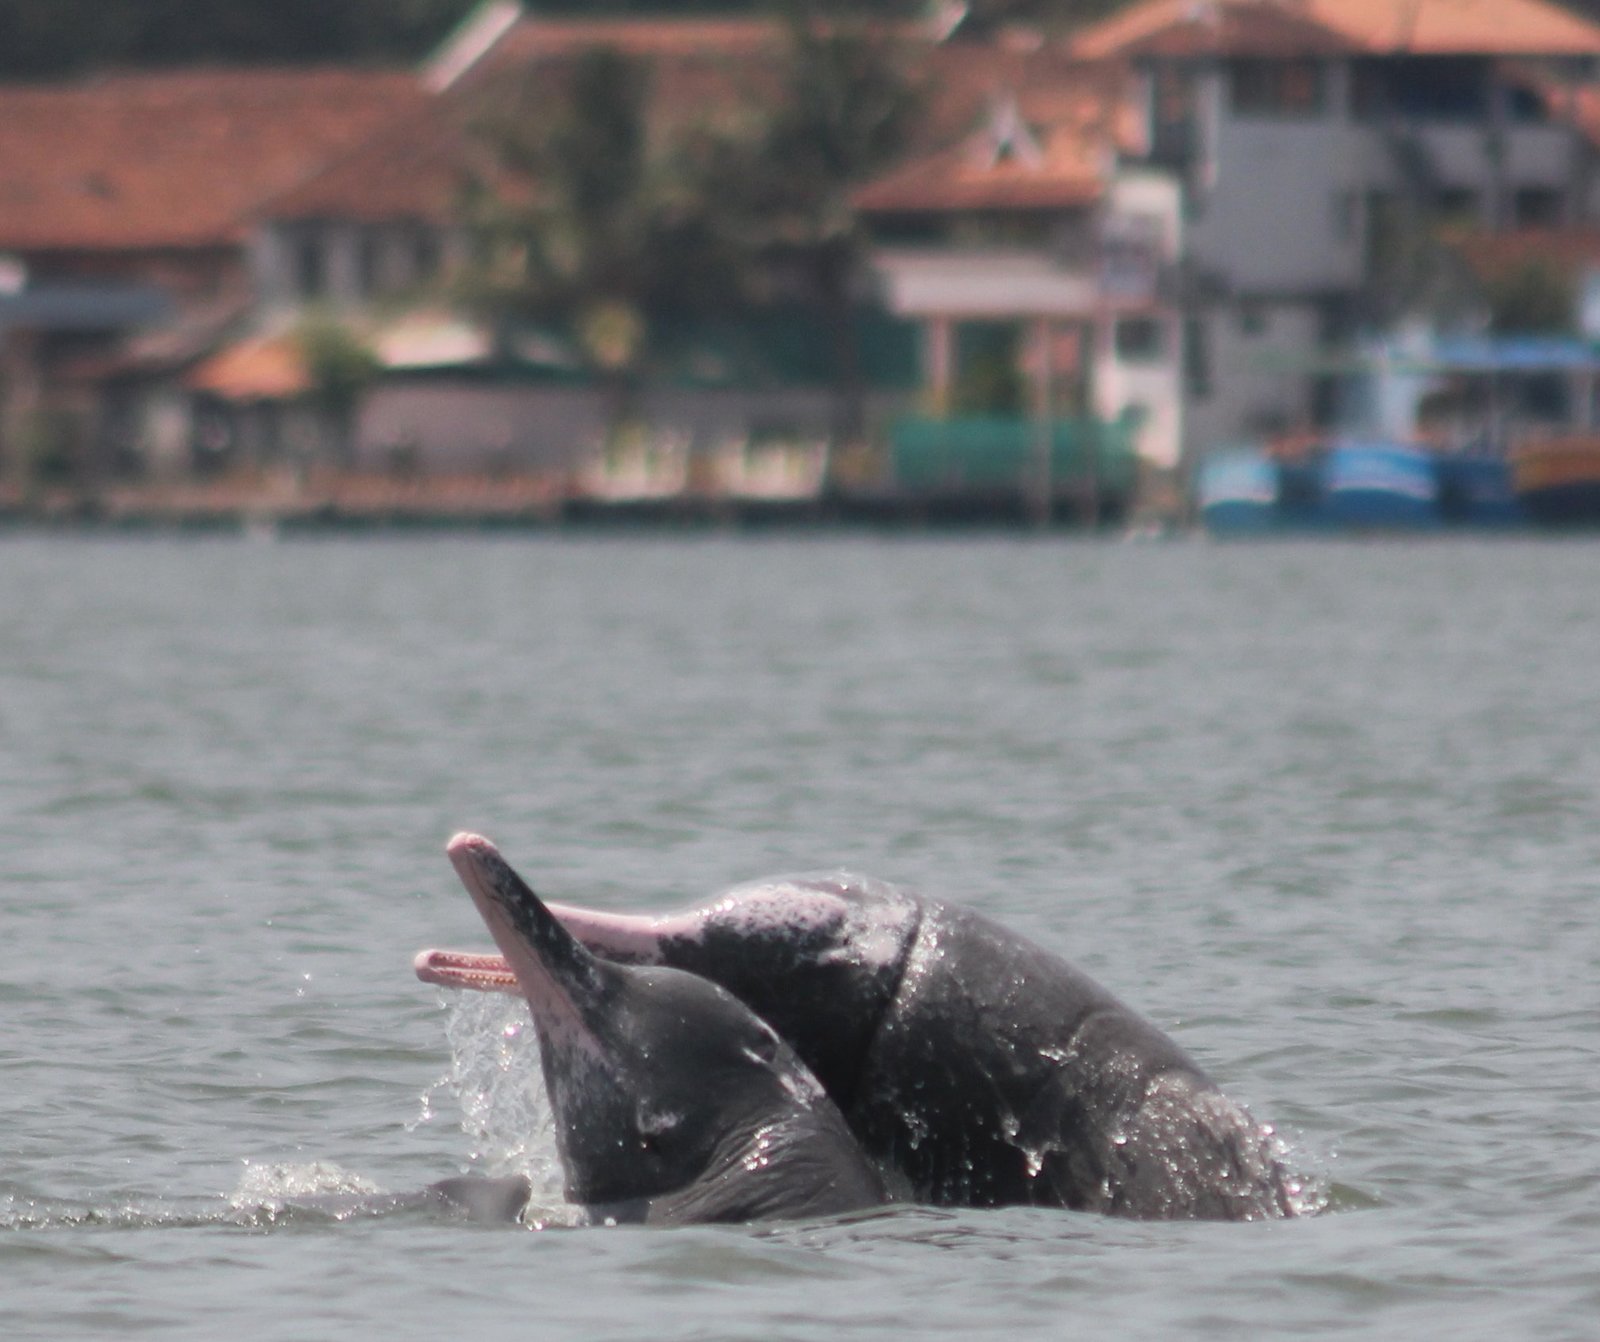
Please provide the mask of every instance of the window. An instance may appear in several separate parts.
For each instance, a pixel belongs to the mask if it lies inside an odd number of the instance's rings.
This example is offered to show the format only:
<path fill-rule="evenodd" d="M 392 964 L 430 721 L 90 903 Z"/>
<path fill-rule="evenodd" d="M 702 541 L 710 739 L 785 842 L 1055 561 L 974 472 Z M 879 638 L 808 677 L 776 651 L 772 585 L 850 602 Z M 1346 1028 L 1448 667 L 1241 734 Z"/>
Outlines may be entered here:
<path fill-rule="evenodd" d="M 413 244 L 413 263 L 415 279 L 419 282 L 432 278 L 441 267 L 441 249 L 437 238 L 432 232 L 422 231 L 415 236 Z"/>
<path fill-rule="evenodd" d="M 1242 337 L 1256 339 L 1266 336 L 1270 331 L 1270 314 L 1265 308 L 1256 303 L 1242 305 L 1238 312 L 1238 331 Z"/>
<path fill-rule="evenodd" d="M 1312 116 L 1321 113 L 1324 105 L 1324 80 L 1321 66 L 1309 60 L 1263 59 L 1246 59 L 1233 62 L 1230 73 L 1230 106 L 1235 114 L 1250 116 Z"/>
<path fill-rule="evenodd" d="M 327 290 L 327 268 L 325 252 L 320 239 L 314 235 L 305 235 L 296 240 L 294 247 L 295 290 L 301 298 L 313 299 L 324 296 Z"/>
<path fill-rule="evenodd" d="M 1190 317 L 1184 321 L 1183 353 L 1185 389 L 1187 394 L 1197 401 L 1208 399 L 1212 393 L 1213 383 L 1209 334 L 1204 318 Z"/>
<path fill-rule="evenodd" d="M 1517 227 L 1534 228 L 1548 228 L 1561 226 L 1563 219 L 1563 203 L 1561 191 L 1552 188 L 1538 187 L 1526 187 L 1515 191 L 1513 203 L 1514 220 Z"/>
<path fill-rule="evenodd" d="M 1360 59 L 1353 63 L 1351 96 L 1353 112 L 1357 119 L 1371 120 L 1392 117 L 1438 121 L 1478 121 L 1488 116 L 1492 68 L 1488 59 L 1474 56 L 1386 56 Z"/>
<path fill-rule="evenodd" d="M 1454 187 L 1440 189 L 1436 196 L 1436 216 L 1443 224 L 1474 227 L 1480 223 L 1481 205 L 1479 192 L 1470 188 Z"/>
<path fill-rule="evenodd" d="M 361 232 L 358 247 L 359 280 L 361 293 L 365 298 L 377 295 L 383 287 L 383 258 L 382 239 L 374 230 L 366 229 Z"/>
<path fill-rule="evenodd" d="M 1158 362 L 1164 357 L 1166 341 L 1163 326 L 1158 318 L 1147 316 L 1130 316 L 1117 319 L 1114 334 L 1114 345 L 1117 359 L 1131 363 L 1147 363 Z"/>

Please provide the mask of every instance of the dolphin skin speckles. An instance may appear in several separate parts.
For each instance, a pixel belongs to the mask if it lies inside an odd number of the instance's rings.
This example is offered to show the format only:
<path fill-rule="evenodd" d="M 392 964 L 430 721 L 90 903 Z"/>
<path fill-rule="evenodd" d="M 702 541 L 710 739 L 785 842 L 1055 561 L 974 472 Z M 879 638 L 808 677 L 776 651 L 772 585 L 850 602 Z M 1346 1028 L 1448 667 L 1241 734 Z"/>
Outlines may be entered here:
<path fill-rule="evenodd" d="M 448 845 L 449 856 L 503 955 L 503 964 L 532 1012 L 569 1200 L 583 1206 L 590 1221 L 718 1222 L 827 1216 L 873 1206 L 886 1200 L 882 1181 L 820 1083 L 775 1031 L 727 991 L 702 977 L 667 966 L 617 964 L 592 954 L 564 927 L 486 838 L 460 833 Z"/>
<path fill-rule="evenodd" d="M 1224 1094 L 1174 1041 L 1068 962 L 973 910 L 855 875 L 769 879 L 735 887 L 697 909 L 659 916 L 616 914 L 556 903 L 549 909 L 589 950 L 613 963 L 686 970 L 726 987 L 785 1039 L 826 1088 L 869 1156 L 905 1180 L 913 1197 L 938 1205 L 1052 1205 L 1144 1219 L 1263 1219 L 1301 1212 L 1302 1191 L 1271 1131 Z M 419 977 L 449 986 L 505 991 L 513 985 L 506 965 L 497 957 L 428 950 L 416 958 Z"/>

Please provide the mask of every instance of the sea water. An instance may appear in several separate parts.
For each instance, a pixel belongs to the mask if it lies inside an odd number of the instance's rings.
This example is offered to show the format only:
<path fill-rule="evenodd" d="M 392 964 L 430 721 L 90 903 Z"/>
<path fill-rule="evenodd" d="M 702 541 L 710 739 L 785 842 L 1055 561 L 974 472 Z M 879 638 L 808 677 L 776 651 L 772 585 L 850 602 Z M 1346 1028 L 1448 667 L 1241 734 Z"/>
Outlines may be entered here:
<path fill-rule="evenodd" d="M 1600 544 L 1583 541 L 1134 545 L 1063 540 L 683 537 L 205 541 L 21 536 L 0 541 L 0 1329 L 9 1338 L 763 1338 L 1110 1336 L 1593 1337 L 1600 1309 Z M 1146 1224 L 1047 1210 L 953 1211 L 905 1206 L 824 1223 L 666 1230 L 564 1228 L 547 1105 L 518 1003 L 443 993 L 411 977 L 416 948 L 487 944 L 442 846 L 461 827 L 484 831 L 549 896 L 624 909 L 667 909 L 764 873 L 845 866 L 978 906 L 1068 957 L 1160 1024 L 1286 1141 L 1329 1205 L 1318 1217 L 1264 1224 Z M 529 1171 L 543 1229 L 468 1227 L 431 1214 L 330 1212 L 462 1171 Z"/>

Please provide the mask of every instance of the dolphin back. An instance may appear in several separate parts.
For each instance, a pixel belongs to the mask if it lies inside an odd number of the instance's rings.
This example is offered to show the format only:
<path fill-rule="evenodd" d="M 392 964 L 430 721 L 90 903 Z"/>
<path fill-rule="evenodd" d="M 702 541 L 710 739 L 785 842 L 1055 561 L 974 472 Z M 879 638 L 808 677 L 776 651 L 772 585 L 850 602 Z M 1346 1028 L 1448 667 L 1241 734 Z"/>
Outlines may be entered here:
<path fill-rule="evenodd" d="M 1173 1040 L 1068 962 L 970 909 L 928 901 L 894 1001 L 872 1044 L 862 1088 L 847 1116 L 871 1153 L 905 1172 L 918 1195 L 943 1205 L 1050 1205 L 1151 1219 L 1250 1219 L 1288 1214 L 1286 1178 L 1266 1131 L 1221 1091 Z"/>

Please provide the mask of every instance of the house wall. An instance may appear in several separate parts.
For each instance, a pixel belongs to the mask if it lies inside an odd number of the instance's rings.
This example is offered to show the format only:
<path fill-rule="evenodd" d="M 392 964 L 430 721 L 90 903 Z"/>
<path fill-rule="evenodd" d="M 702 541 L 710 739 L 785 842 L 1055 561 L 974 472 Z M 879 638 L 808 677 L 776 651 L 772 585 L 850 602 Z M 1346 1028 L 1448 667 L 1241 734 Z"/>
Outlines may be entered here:
<path fill-rule="evenodd" d="M 1203 450 L 1309 424 L 1312 413 L 1312 383 L 1307 368 L 1318 352 L 1320 320 L 1314 304 L 1302 302 L 1262 302 L 1242 306 L 1224 305 L 1191 315 L 1191 324 L 1202 328 L 1209 388 L 1186 387 L 1184 431 L 1187 447 Z"/>
<path fill-rule="evenodd" d="M 1181 324 L 1168 312 L 1148 317 L 1160 330 L 1160 345 L 1149 358 L 1118 357 L 1114 336 L 1098 362 L 1092 396 L 1095 415 L 1106 420 L 1118 420 L 1131 410 L 1139 416 L 1140 424 L 1135 441 L 1138 455 L 1149 464 L 1166 470 L 1176 467 L 1180 460 L 1184 419 L 1181 384 Z"/>
<path fill-rule="evenodd" d="M 1148 292 L 1133 295 L 1139 306 L 1122 317 L 1149 324 L 1160 334 L 1157 346 L 1136 357 L 1118 348 L 1116 318 L 1102 328 L 1092 393 L 1095 414 L 1111 421 L 1131 410 L 1138 412 L 1141 422 L 1135 446 L 1142 460 L 1165 470 L 1178 466 L 1183 442 L 1184 412 L 1181 379 L 1182 324 L 1168 294 L 1175 262 L 1185 244 L 1181 186 L 1170 173 L 1123 170 L 1113 179 L 1109 193 L 1108 234 L 1143 235 L 1151 248 Z"/>
<path fill-rule="evenodd" d="M 1560 192 L 1565 203 L 1562 213 L 1568 223 L 1585 214 L 1580 150 L 1569 126 L 1506 121 L 1489 116 L 1467 121 L 1397 120 L 1389 123 L 1355 117 L 1350 109 L 1348 69 L 1336 61 L 1326 68 L 1322 109 L 1313 114 L 1241 114 L 1231 110 L 1227 70 L 1215 66 L 1196 78 L 1196 162 L 1192 169 L 1187 248 L 1194 261 L 1237 292 L 1252 295 L 1350 289 L 1361 282 L 1364 251 L 1362 202 L 1370 191 L 1398 191 L 1408 186 L 1396 147 L 1403 140 L 1414 145 L 1439 189 L 1474 193 L 1482 225 L 1515 224 L 1515 192 L 1530 189 Z"/>
<path fill-rule="evenodd" d="M 1326 89 L 1327 104 L 1322 114 L 1290 117 L 1242 116 L 1230 111 L 1226 71 L 1215 67 L 1195 82 L 1199 160 L 1193 172 L 1184 246 L 1193 263 L 1232 290 L 1257 293 L 1350 287 L 1360 280 L 1362 259 L 1361 233 L 1352 212 L 1354 195 L 1371 176 L 1369 137 L 1347 120 L 1345 82 L 1336 66 Z"/>
<path fill-rule="evenodd" d="M 1349 69 L 1337 60 L 1325 65 L 1322 103 L 1314 113 L 1244 114 L 1231 107 L 1228 71 L 1216 63 L 1192 71 L 1194 117 L 1184 241 L 1187 269 L 1212 296 L 1190 299 L 1189 324 L 1203 328 L 1210 387 L 1203 392 L 1185 380 L 1183 436 L 1186 453 L 1310 420 L 1314 385 L 1307 369 L 1319 344 L 1318 302 L 1353 292 L 1364 282 L 1370 197 L 1408 188 L 1406 160 L 1425 165 L 1432 188 L 1466 194 L 1478 224 L 1489 228 L 1532 222 L 1518 216 L 1518 191 L 1557 193 L 1561 223 L 1575 223 L 1600 214 L 1600 182 L 1592 182 L 1592 154 L 1569 125 L 1509 119 L 1502 95 L 1491 96 L 1487 114 L 1474 119 L 1378 121 L 1353 114 Z"/>

